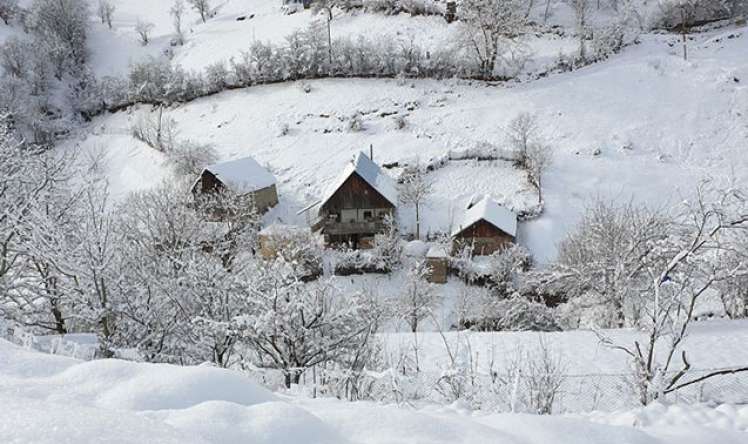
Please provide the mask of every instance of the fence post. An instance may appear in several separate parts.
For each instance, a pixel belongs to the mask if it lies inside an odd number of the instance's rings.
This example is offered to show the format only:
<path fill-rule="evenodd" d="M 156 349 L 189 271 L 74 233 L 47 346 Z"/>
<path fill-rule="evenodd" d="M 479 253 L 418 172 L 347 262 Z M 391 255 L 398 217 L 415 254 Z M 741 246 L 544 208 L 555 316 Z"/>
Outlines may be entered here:
<path fill-rule="evenodd" d="M 313 381 L 313 392 L 312 396 L 315 400 L 317 396 L 317 382 L 316 365 L 314 365 L 312 369 Z"/>

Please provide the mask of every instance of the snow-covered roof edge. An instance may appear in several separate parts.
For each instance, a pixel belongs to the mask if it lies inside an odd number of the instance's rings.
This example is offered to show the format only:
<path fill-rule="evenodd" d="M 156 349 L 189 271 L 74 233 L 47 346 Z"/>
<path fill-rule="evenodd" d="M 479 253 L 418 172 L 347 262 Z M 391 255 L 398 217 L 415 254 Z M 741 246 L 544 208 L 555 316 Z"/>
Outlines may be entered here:
<path fill-rule="evenodd" d="M 208 166 L 203 169 L 195 183 L 196 185 L 206 171 L 211 173 L 227 187 L 237 193 L 242 194 L 257 191 L 271 186 L 277 183 L 275 176 L 262 166 L 251 156 L 241 158 L 217 163 Z"/>
<path fill-rule="evenodd" d="M 320 207 L 324 206 L 352 174 L 356 173 L 395 207 L 398 203 L 398 196 L 397 189 L 393 180 L 390 176 L 383 172 L 379 166 L 374 162 L 363 152 L 358 152 L 352 161 L 348 163 L 342 172 L 332 184 L 328 187 L 321 200 Z"/>
<path fill-rule="evenodd" d="M 516 238 L 517 228 L 517 217 L 515 213 L 497 203 L 489 197 L 485 197 L 466 210 L 461 221 L 453 231 L 451 236 L 454 236 L 481 220 L 484 220 L 497 228 Z"/>

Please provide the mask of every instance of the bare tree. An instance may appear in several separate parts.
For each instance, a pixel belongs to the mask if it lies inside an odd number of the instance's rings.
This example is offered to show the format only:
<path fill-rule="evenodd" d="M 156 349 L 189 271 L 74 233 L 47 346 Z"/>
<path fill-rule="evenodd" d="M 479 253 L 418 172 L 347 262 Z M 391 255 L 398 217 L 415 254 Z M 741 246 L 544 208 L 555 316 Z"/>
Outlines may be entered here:
<path fill-rule="evenodd" d="M 420 322 L 430 316 L 432 310 L 438 305 L 439 297 L 432 284 L 428 282 L 428 276 L 430 272 L 430 268 L 425 260 L 420 259 L 415 261 L 411 264 L 407 273 L 406 281 L 397 301 L 397 312 L 407 323 L 410 329 L 413 333 L 417 332 Z"/>
<path fill-rule="evenodd" d="M 526 154 L 526 159 L 528 178 L 529 182 L 533 185 L 538 193 L 538 203 L 542 203 L 543 199 L 542 188 L 542 180 L 545 173 L 552 163 L 552 150 L 550 146 L 542 143 L 531 143 Z"/>
<path fill-rule="evenodd" d="M 507 128 L 507 136 L 510 144 L 516 153 L 516 158 L 515 160 L 520 167 L 524 168 L 528 168 L 528 153 L 531 144 L 539 142 L 540 136 L 540 128 L 538 122 L 537 116 L 528 112 L 522 112 L 512 120 Z"/>
<path fill-rule="evenodd" d="M 563 288 L 570 298 L 570 304 L 578 306 L 582 311 L 599 310 L 594 321 L 602 328 L 623 327 L 629 325 L 638 325 L 642 308 L 637 291 L 644 286 L 646 281 L 646 267 L 651 263 L 656 263 L 661 260 L 654 247 L 669 236 L 672 220 L 661 212 L 631 203 L 620 205 L 599 200 L 588 208 L 577 226 L 569 232 L 559 246 L 558 260 L 553 266 L 552 280 Z"/>
<path fill-rule="evenodd" d="M 29 11 L 29 21 L 31 29 L 46 51 L 48 56 L 57 69 L 56 75 L 59 79 L 67 71 L 78 73 L 88 60 L 87 31 L 89 24 L 89 3 L 77 0 L 34 0 Z"/>
<path fill-rule="evenodd" d="M 131 128 L 131 134 L 137 139 L 145 143 L 149 146 L 162 152 L 169 152 L 174 148 L 177 142 L 178 134 L 177 122 L 172 118 L 168 116 L 164 116 L 163 110 L 163 106 L 158 106 L 156 109 L 149 112 L 140 114 Z"/>
<path fill-rule="evenodd" d="M 586 42 L 588 23 L 587 24 L 589 14 L 591 9 L 591 0 L 567 0 L 569 4 L 575 12 L 575 25 L 577 36 L 579 40 L 579 57 L 580 61 L 585 62 L 587 57 L 586 52 Z"/>
<path fill-rule="evenodd" d="M 0 19 L 6 24 L 4 25 L 9 25 L 11 19 L 17 14 L 18 10 L 18 0 L 0 0 Z"/>
<path fill-rule="evenodd" d="M 325 18 L 327 29 L 328 57 L 328 63 L 332 64 L 332 47 L 331 28 L 331 24 L 334 18 L 333 12 L 333 8 L 340 6 L 341 0 L 315 0 L 312 4 L 312 13 L 315 14 L 323 13 Z"/>
<path fill-rule="evenodd" d="M 98 5 L 97 12 L 102 24 L 106 24 L 111 31 L 112 28 L 112 22 L 113 14 L 116 8 L 114 4 L 109 0 L 99 0 Z"/>
<path fill-rule="evenodd" d="M 684 345 L 697 303 L 719 281 L 737 272 L 715 261 L 715 252 L 724 249 L 721 236 L 729 230 L 748 230 L 748 215 L 745 211 L 748 200 L 745 189 L 713 190 L 708 183 L 700 185 L 695 203 L 687 205 L 684 213 L 679 216 L 679 223 L 667 242 L 656 247 L 662 250 L 663 260 L 647 264 L 643 267 L 650 285 L 639 294 L 647 301 L 645 316 L 644 341 L 637 340 L 631 345 L 618 344 L 609 338 L 602 337 L 604 343 L 627 354 L 631 359 L 635 369 L 634 381 L 640 401 L 644 405 L 689 386 L 719 375 L 748 371 L 748 366 L 711 372 L 698 377 L 688 377 L 692 365 L 688 358 Z"/>
<path fill-rule="evenodd" d="M 313 366 L 335 360 L 362 345 L 364 337 L 370 336 L 371 325 L 354 295 L 345 297 L 326 280 L 305 284 L 301 282 L 292 264 L 280 259 L 258 263 L 250 285 L 246 285 L 246 306 L 243 314 L 236 318 L 237 327 L 242 334 L 242 341 L 257 354 L 261 362 L 282 370 L 285 376 L 286 387 L 299 382 L 302 373 Z"/>
<path fill-rule="evenodd" d="M 529 351 L 524 361 L 525 367 L 521 375 L 525 386 L 529 406 L 533 413 L 549 415 L 553 413 L 553 406 L 565 380 L 565 364 L 560 354 L 555 352 L 545 336 L 541 334 L 538 338 L 538 345 L 536 349 Z"/>
<path fill-rule="evenodd" d="M 192 6 L 199 14 L 203 23 L 206 23 L 207 19 L 211 12 L 211 9 L 209 0 L 187 0 Z"/>
<path fill-rule="evenodd" d="M 83 193 L 77 218 L 79 222 L 71 232 L 69 238 L 71 247 L 67 274 L 74 277 L 76 285 L 76 293 L 80 300 L 79 306 L 81 310 L 75 314 L 77 318 L 90 326 L 97 333 L 100 354 L 104 357 L 114 357 L 113 349 L 117 327 L 117 315 L 118 299 L 116 290 L 122 277 L 116 273 L 118 257 L 118 242 L 113 211 L 108 202 L 109 198 L 108 185 L 103 181 L 97 179 L 88 184 Z"/>
<path fill-rule="evenodd" d="M 139 36 L 141 40 L 142 45 L 144 46 L 148 45 L 151 31 L 154 29 L 155 25 L 149 22 L 145 22 L 138 18 L 136 22 L 135 29 L 136 32 Z"/>
<path fill-rule="evenodd" d="M 399 190 L 399 198 L 403 204 L 414 206 L 416 214 L 416 239 L 420 239 L 420 209 L 424 202 L 433 193 L 433 183 L 428 176 L 425 170 L 417 163 L 416 165 L 407 169 L 403 173 L 400 179 Z"/>
<path fill-rule="evenodd" d="M 184 0 L 175 0 L 172 6 L 169 11 L 172 18 L 172 21 L 178 45 L 184 45 L 184 33 L 182 28 L 182 24 L 183 18 L 185 11 L 185 7 Z"/>
<path fill-rule="evenodd" d="M 719 252 L 720 260 L 724 267 L 735 271 L 716 284 L 726 315 L 732 319 L 741 318 L 748 318 L 748 269 L 744 264 L 748 264 L 748 230 L 733 230 L 729 236 L 723 236 L 724 248 Z"/>
<path fill-rule="evenodd" d="M 514 44 L 514 40 L 526 26 L 526 19 L 523 9 L 521 0 L 464 0 L 460 6 L 460 19 L 465 25 L 464 37 L 468 46 L 474 53 L 479 63 L 481 75 L 485 78 L 492 78 L 499 58 L 505 46 Z"/>
<path fill-rule="evenodd" d="M 179 176 L 197 177 L 206 166 L 218 161 L 219 157 L 215 149 L 212 145 L 199 143 L 188 140 L 186 141 L 177 141 L 167 153 L 169 162 L 174 173 Z"/>
<path fill-rule="evenodd" d="M 730 11 L 726 2 L 715 0 L 668 0 L 660 3 L 660 5 L 666 25 L 678 28 L 682 38 L 683 59 L 687 61 L 688 57 L 687 41 L 689 31 L 696 21 L 729 17 Z"/>

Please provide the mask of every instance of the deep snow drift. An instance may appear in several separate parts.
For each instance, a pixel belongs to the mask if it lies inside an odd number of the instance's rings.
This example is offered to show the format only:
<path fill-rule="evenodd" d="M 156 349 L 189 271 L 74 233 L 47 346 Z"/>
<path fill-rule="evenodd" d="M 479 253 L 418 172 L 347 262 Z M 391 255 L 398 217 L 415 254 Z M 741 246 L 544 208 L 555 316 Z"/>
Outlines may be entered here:
<path fill-rule="evenodd" d="M 4 442 L 64 443 L 107 442 L 209 443 L 242 442 L 283 444 L 300 443 L 341 444 L 452 443 L 542 444 L 546 443 L 667 444 L 744 443 L 748 434 L 748 407 L 666 406 L 658 405 L 627 412 L 593 414 L 574 417 L 548 417 L 512 414 L 488 414 L 466 411 L 457 405 L 416 409 L 364 402 L 352 403 L 330 399 L 311 399 L 270 393 L 239 373 L 205 366 L 188 367 L 109 360 L 85 362 L 27 351 L 0 339 L 0 436 Z"/>

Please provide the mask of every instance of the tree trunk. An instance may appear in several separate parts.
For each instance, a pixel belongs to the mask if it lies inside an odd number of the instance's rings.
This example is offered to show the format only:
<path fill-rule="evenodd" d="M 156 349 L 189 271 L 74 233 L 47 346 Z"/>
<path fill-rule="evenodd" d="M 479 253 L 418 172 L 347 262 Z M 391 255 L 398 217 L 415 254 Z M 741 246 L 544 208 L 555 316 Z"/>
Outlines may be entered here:
<path fill-rule="evenodd" d="M 415 206 L 416 214 L 416 239 L 420 241 L 420 206 L 417 202 Z"/>
<path fill-rule="evenodd" d="M 65 320 L 56 302 L 52 305 L 52 313 L 55 320 L 55 332 L 62 335 L 67 334 L 68 332 L 65 324 Z"/>
<path fill-rule="evenodd" d="M 289 389 L 292 384 L 299 384 L 300 378 L 303 371 L 296 369 L 285 369 L 284 372 L 284 383 L 286 388 Z"/>
<path fill-rule="evenodd" d="M 332 10 L 330 10 L 329 13 L 327 23 L 328 45 L 328 62 L 331 68 L 332 66 L 332 51 L 331 32 Z"/>
<path fill-rule="evenodd" d="M 687 36 L 686 32 L 687 28 L 686 23 L 686 15 L 685 10 L 681 7 L 681 29 L 683 49 L 683 57 L 687 62 Z"/>

